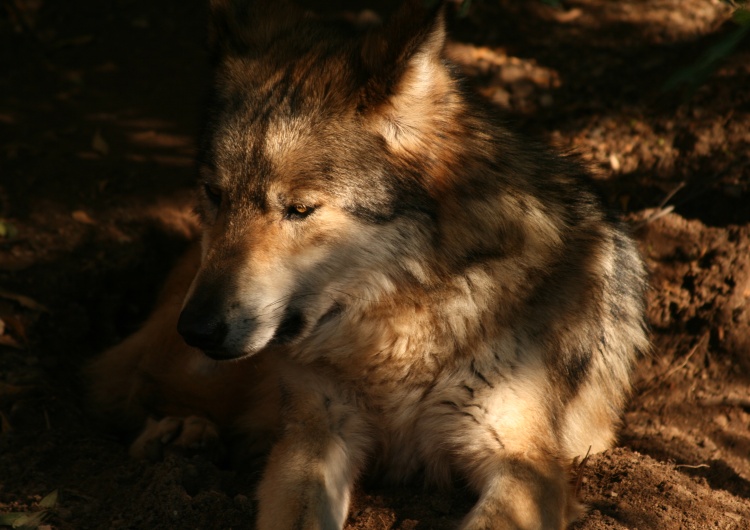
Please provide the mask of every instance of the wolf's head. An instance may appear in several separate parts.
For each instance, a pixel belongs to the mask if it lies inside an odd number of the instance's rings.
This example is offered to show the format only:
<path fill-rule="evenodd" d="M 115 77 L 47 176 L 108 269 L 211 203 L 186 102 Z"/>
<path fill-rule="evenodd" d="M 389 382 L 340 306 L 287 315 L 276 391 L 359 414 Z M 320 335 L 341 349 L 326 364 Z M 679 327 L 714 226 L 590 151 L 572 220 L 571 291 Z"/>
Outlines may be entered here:
<path fill-rule="evenodd" d="M 460 153 L 445 146 L 463 135 L 453 117 L 462 104 L 452 73 L 443 60 L 445 33 L 441 7 L 427 8 L 422 0 L 409 1 L 385 26 L 360 34 L 339 24 L 315 19 L 282 2 L 251 2 L 247 0 L 213 0 L 210 39 L 215 61 L 215 79 L 202 150 L 200 173 L 200 209 L 204 226 L 202 264 L 187 296 L 178 329 L 188 342 L 216 358 L 233 358 L 257 352 L 268 344 L 299 341 L 335 319 L 340 312 L 397 289 L 399 275 L 426 282 L 424 269 L 440 235 L 436 226 L 436 198 L 451 186 L 452 165 L 461 164 Z"/>

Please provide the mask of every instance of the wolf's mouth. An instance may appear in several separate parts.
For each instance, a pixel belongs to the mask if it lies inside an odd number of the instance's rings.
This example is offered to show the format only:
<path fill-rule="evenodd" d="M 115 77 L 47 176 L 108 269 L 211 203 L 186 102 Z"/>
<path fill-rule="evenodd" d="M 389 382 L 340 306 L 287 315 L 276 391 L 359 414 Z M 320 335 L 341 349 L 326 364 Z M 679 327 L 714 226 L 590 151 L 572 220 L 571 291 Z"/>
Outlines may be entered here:
<path fill-rule="evenodd" d="M 287 312 L 270 342 L 277 345 L 287 344 L 293 341 L 301 335 L 305 329 L 307 321 L 300 311 L 296 310 Z M 313 332 L 318 329 L 323 325 L 333 320 L 342 313 L 343 307 L 336 302 L 329 310 L 320 317 L 311 329 Z"/>
<path fill-rule="evenodd" d="M 282 344 L 289 343 L 301 334 L 305 327 L 306 321 L 301 312 L 297 310 L 291 310 L 286 313 L 270 342 L 272 344 Z"/>

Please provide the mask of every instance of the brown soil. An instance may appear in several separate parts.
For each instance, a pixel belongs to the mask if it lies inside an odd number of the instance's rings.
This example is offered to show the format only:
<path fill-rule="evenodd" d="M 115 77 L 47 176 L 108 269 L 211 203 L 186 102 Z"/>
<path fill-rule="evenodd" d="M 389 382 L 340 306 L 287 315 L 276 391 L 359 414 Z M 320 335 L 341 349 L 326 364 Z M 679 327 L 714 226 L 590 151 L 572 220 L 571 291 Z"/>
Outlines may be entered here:
<path fill-rule="evenodd" d="M 28 526 L 54 528 L 248 528 L 252 526 L 254 473 L 214 464 L 203 457 L 170 456 L 158 464 L 135 463 L 127 458 L 125 441 L 105 432 L 86 415 L 78 370 L 83 362 L 135 329 L 146 313 L 173 258 L 183 249 L 191 233 L 190 202 L 193 146 L 208 69 L 203 49 L 205 17 L 202 2 L 122 0 L 112 2 L 15 0 L 0 3 L 0 230 L 14 225 L 16 237 L 0 237 L 0 514 L 29 512 Z M 595 169 L 604 197 L 634 224 L 652 275 L 649 310 L 654 348 L 640 363 L 635 394 L 625 416 L 619 448 L 591 457 L 582 469 L 580 494 L 591 510 L 574 528 L 750 529 L 750 47 L 747 40 L 695 91 L 662 92 L 664 81 L 732 31 L 729 7 L 716 0 L 569 0 L 559 9 L 535 0 L 474 1 L 469 17 L 455 21 L 451 52 L 483 94 L 508 111 L 509 121 L 565 149 L 575 148 Z M 348 527 L 356 530 L 452 528 L 473 502 L 465 492 L 437 493 L 414 486 L 394 488 L 365 483 L 356 496 Z"/>

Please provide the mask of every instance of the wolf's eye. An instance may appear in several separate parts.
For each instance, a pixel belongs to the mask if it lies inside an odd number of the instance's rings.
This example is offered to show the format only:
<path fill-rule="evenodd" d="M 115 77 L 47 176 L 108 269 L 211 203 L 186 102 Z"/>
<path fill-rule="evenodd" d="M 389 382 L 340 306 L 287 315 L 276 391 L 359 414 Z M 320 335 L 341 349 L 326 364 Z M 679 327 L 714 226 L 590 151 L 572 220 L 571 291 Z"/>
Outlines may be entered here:
<path fill-rule="evenodd" d="M 315 208 L 311 206 L 306 205 L 302 203 L 294 203 L 287 208 L 286 215 L 287 219 L 300 219 L 304 218 L 308 216 L 313 212 Z"/>
<path fill-rule="evenodd" d="M 209 201 L 216 206 L 220 206 L 222 199 L 222 193 L 221 189 L 209 183 L 204 183 L 204 192 Z"/>

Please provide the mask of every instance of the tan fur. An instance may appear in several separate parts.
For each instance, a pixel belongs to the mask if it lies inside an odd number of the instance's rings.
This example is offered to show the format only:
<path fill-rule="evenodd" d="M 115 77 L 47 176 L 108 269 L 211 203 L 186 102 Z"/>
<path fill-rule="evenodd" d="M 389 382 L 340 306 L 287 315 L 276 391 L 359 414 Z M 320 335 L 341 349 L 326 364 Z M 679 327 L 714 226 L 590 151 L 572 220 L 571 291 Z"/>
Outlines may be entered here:
<path fill-rule="evenodd" d="M 274 369 L 265 354 L 229 363 L 222 363 L 209 359 L 198 350 L 188 347 L 175 328 L 188 287 L 194 277 L 200 261 L 199 247 L 195 246 L 181 260 L 171 273 L 153 312 L 142 328 L 122 342 L 95 359 L 86 366 L 86 374 L 90 382 L 90 401 L 98 415 L 118 428 L 132 430 L 144 427 L 146 436 L 135 440 L 131 454 L 138 459 L 161 455 L 161 448 L 145 449 L 145 445 L 183 427 L 181 420 L 175 424 L 175 418 L 185 418 L 196 415 L 206 418 L 228 433 L 235 429 L 256 434 L 248 451 L 266 451 L 279 425 L 278 413 L 280 398 Z M 153 416 L 171 418 L 170 422 L 163 423 L 153 420 Z M 247 402 L 253 402 L 258 406 L 248 407 Z"/>
<path fill-rule="evenodd" d="M 430 482 L 447 485 L 460 476 L 478 492 L 479 501 L 463 522 L 461 529 L 563 529 L 580 511 L 569 482 L 572 459 L 611 446 L 629 387 L 633 359 L 648 346 L 643 324 L 643 267 L 631 240 L 604 214 L 584 184 L 581 167 L 513 134 L 468 97 L 443 58 L 444 24 L 440 10 L 425 10 L 421 1 L 408 2 L 385 28 L 356 37 L 299 14 L 288 15 L 267 5 L 253 8 L 243 0 L 214 1 L 213 39 L 217 65 L 212 113 L 203 149 L 201 174 L 203 233 L 200 255 L 187 258 L 168 283 L 165 295 L 142 330 L 92 363 L 93 401 L 135 424 L 156 413 L 134 446 L 136 455 L 152 452 L 153 445 L 209 443 L 214 433 L 208 425 L 179 417 L 204 416 L 225 432 L 240 432 L 252 447 L 272 446 L 258 492 L 260 530 L 295 528 L 340 529 L 345 521 L 352 484 L 367 465 L 389 479 L 404 480 L 423 470 Z M 221 361 L 212 361 L 180 341 L 174 327 L 190 342 Z"/>

